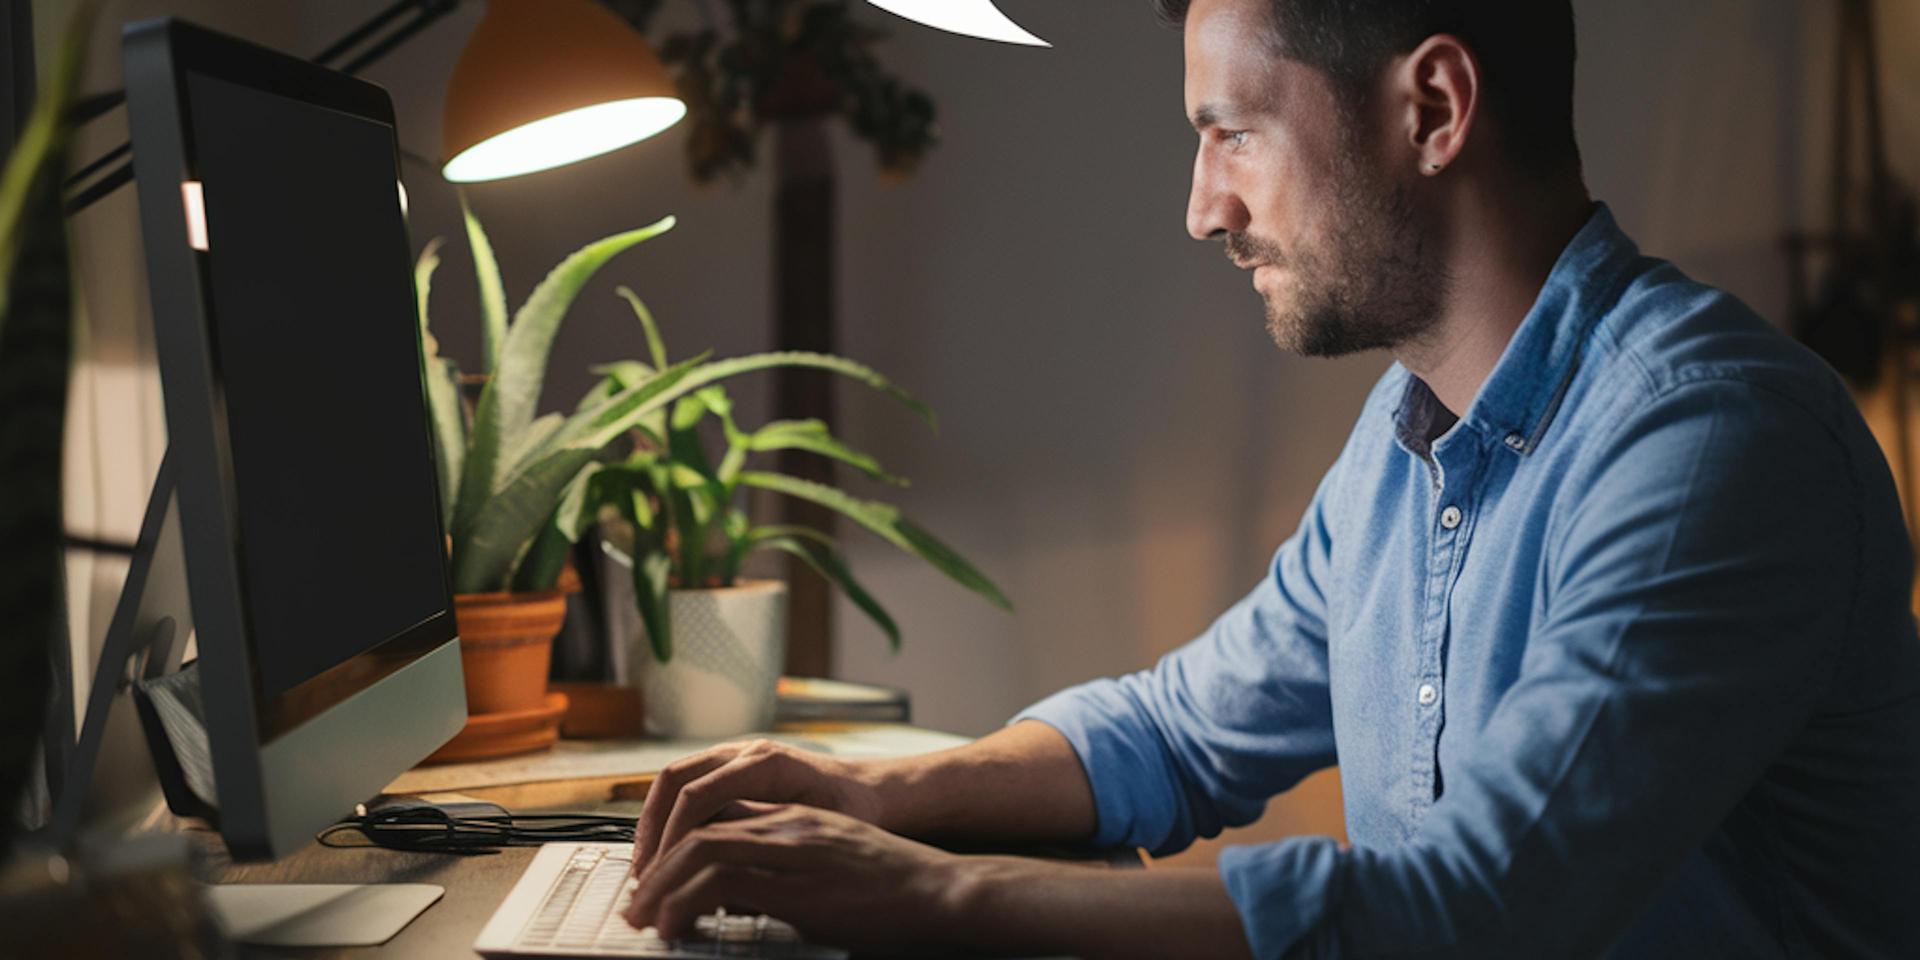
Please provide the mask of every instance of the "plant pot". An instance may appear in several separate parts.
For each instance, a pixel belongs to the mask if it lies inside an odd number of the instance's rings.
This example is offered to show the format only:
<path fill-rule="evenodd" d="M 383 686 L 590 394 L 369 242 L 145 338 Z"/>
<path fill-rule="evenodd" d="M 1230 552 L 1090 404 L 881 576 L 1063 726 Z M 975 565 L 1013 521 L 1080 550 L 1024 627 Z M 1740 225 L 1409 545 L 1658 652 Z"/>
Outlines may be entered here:
<path fill-rule="evenodd" d="M 672 656 L 664 665 L 655 657 L 642 628 L 628 657 L 642 695 L 646 732 L 653 736 L 681 739 L 717 739 L 770 729 L 774 717 L 777 682 L 785 662 L 787 586 L 781 581 L 740 581 L 735 587 L 669 591 Z"/>
<path fill-rule="evenodd" d="M 469 715 L 493 714 L 538 709 L 545 703 L 552 643 L 566 614 L 565 594 L 559 589 L 539 592 L 456 594 L 455 609 Z"/>

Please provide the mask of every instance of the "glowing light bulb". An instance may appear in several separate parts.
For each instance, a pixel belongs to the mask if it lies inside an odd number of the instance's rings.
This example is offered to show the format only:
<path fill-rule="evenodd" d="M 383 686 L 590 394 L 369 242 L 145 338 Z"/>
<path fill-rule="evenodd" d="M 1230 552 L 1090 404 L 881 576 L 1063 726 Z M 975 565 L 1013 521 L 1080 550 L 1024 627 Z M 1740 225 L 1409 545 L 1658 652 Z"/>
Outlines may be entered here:
<path fill-rule="evenodd" d="M 686 113 L 686 105 L 676 98 L 646 97 L 596 104 L 571 110 L 517 127 L 484 140 L 453 157 L 442 170 L 448 181 L 464 183 L 498 179 L 544 170 L 602 154 L 646 139 L 676 124 Z"/>
<path fill-rule="evenodd" d="M 957 34 L 1014 44 L 1047 47 L 1052 45 L 1021 27 L 999 10 L 991 0 L 867 0 L 873 5 L 901 17 Z"/>

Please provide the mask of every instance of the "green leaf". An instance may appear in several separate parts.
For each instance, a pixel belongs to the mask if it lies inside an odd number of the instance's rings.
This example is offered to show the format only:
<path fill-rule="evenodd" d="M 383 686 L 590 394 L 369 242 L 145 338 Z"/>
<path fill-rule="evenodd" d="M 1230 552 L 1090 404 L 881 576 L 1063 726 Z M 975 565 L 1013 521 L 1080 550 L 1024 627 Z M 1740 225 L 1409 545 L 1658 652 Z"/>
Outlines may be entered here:
<path fill-rule="evenodd" d="M 824 421 L 810 419 L 773 421 L 748 436 L 747 449 L 753 452 L 765 452 L 786 449 L 799 449 L 819 454 L 855 467 L 874 479 L 900 487 L 908 486 L 907 480 L 886 473 L 873 457 L 855 450 L 833 437 Z M 732 477 L 722 472 L 721 481 L 731 483 Z"/>
<path fill-rule="evenodd" d="M 540 284 L 519 311 L 506 335 L 491 377 L 481 392 L 463 472 L 454 525 L 456 543 L 472 531 L 489 496 L 503 486 L 503 476 L 512 465 L 502 454 L 513 445 L 515 437 L 530 424 L 542 389 L 551 344 L 566 310 L 590 278 L 615 255 L 672 228 L 674 221 L 670 216 L 649 227 L 609 237 L 585 247 L 565 259 Z"/>
<path fill-rule="evenodd" d="M 416 264 L 415 277 L 423 366 L 423 376 L 432 428 L 437 477 L 440 488 L 442 529 L 450 529 L 455 512 L 459 481 L 466 447 L 466 424 L 459 396 L 457 365 L 439 355 L 439 344 L 430 331 L 428 308 L 432 278 L 440 263 L 438 253 L 443 241 L 435 237 L 423 250 Z"/>
<path fill-rule="evenodd" d="M 657 373 L 656 369 L 639 361 L 625 360 L 600 365 L 590 368 L 591 372 L 607 377 L 620 389 L 630 388 L 646 381 Z"/>
<path fill-rule="evenodd" d="M 636 557 L 633 569 L 633 583 L 640 615 L 648 636 L 652 651 L 659 662 L 664 664 L 671 660 L 673 649 L 670 612 L 670 591 L 671 560 L 662 552 L 648 551 Z"/>
<path fill-rule="evenodd" d="M 893 397 L 913 411 L 931 425 L 937 426 L 937 421 L 931 409 L 873 369 L 859 363 L 832 355 L 795 351 L 786 351 L 747 355 L 713 362 L 688 381 L 696 388 L 747 372 L 786 367 L 818 369 L 846 376 Z"/>
<path fill-rule="evenodd" d="M 691 388 L 674 389 L 705 359 L 698 356 L 567 421 L 541 449 L 528 455 L 495 493 L 485 498 L 484 509 L 475 509 L 473 522 L 454 538 L 453 576 L 455 592 L 467 593 L 504 589 L 515 559 L 549 517 L 566 484 L 639 419 L 667 405 Z"/>
<path fill-rule="evenodd" d="M 0 849 L 11 849 L 27 781 L 44 746 L 57 741 L 41 737 L 52 685 L 51 650 L 66 656 L 69 635 L 63 577 L 62 454 L 77 328 L 75 273 L 61 194 L 72 130 L 70 111 L 99 6 L 85 2 L 75 5 L 54 47 L 29 115 L 21 86 L 33 87 L 33 68 L 8 60 L 9 148 L 0 177 L 0 613 L 0 676 L 9 678 L 8 696 L 0 697 L 0 797 L 8 808 L 0 818 Z M 25 28 L 27 5 L 14 3 L 5 10 L 14 28 Z M 8 34 L 11 54 L 31 50 L 31 34 Z M 42 4 L 43 16 L 67 8 Z"/>
<path fill-rule="evenodd" d="M 512 579 L 512 589 L 519 592 L 545 591 L 553 589 L 565 564 L 571 543 L 560 531 L 556 515 L 555 522 L 544 524 L 539 533 L 529 544 L 516 563 Z"/>
<path fill-rule="evenodd" d="M 609 376 L 588 390 L 574 408 L 574 413 L 579 413 L 605 402 L 620 391 L 621 386 Z"/>
<path fill-rule="evenodd" d="M 463 190 L 457 192 L 474 264 L 482 311 L 483 371 L 491 373 L 498 369 L 499 353 L 507 335 L 508 319 L 503 280 L 491 244 L 480 223 L 473 213 Z"/>
<path fill-rule="evenodd" d="M 437 476 L 441 492 L 441 518 L 444 529 L 450 530 L 455 515 L 458 486 L 466 445 L 466 430 L 463 411 L 459 397 L 458 368 L 449 361 L 430 354 L 426 358 L 424 378 L 432 423 Z"/>
<path fill-rule="evenodd" d="M 630 520 L 643 531 L 651 531 L 656 523 L 655 512 L 647 491 L 636 485 L 631 487 L 626 506 L 630 511 Z"/>
<path fill-rule="evenodd" d="M 672 562 L 665 549 L 664 537 L 657 534 L 650 519 L 646 519 L 652 510 L 646 503 L 646 493 L 634 485 L 630 498 L 617 504 L 627 520 L 635 526 L 634 550 L 631 558 L 632 582 L 638 610 L 654 656 L 661 664 L 670 661 L 672 653 L 670 590 Z"/>
<path fill-rule="evenodd" d="M 627 360 L 602 365 L 591 368 L 591 372 L 607 377 L 619 389 L 626 389 L 638 385 L 658 374 L 654 368 L 638 361 Z M 668 417 L 664 412 L 648 419 L 643 425 L 650 438 L 665 446 L 665 437 L 668 432 Z"/>
<path fill-rule="evenodd" d="M 817 572 L 840 588 L 857 607 L 867 614 L 886 635 L 891 649 L 897 653 L 901 645 L 899 627 L 888 613 L 854 577 L 842 558 L 831 549 L 815 544 L 809 544 L 791 536 L 770 536 L 756 540 L 751 549 L 777 549 L 799 557 Z"/>
<path fill-rule="evenodd" d="M 432 278 L 440 263 L 438 251 L 443 244 L 443 238 L 435 237 L 424 247 L 416 262 L 415 275 L 418 320 L 424 334 L 428 330 L 428 308 Z"/>
<path fill-rule="evenodd" d="M 530 454 L 546 445 L 558 432 L 567 419 L 559 413 L 548 413 L 534 420 L 517 438 L 513 449 L 507 452 L 503 462 L 509 465 L 510 469 L 518 467 Z"/>
<path fill-rule="evenodd" d="M 617 294 L 627 300 L 642 325 L 654 367 L 661 368 L 668 366 L 667 353 L 657 325 L 651 313 L 645 305 L 631 289 L 625 286 L 621 286 L 616 289 Z"/>
<path fill-rule="evenodd" d="M 856 499 L 837 489 L 821 484 L 780 474 L 746 470 L 739 477 L 743 484 L 773 491 L 815 503 L 846 516 L 902 549 L 926 561 L 952 579 L 1004 609 L 1012 609 L 1012 605 L 994 584 L 957 553 L 903 517 L 897 508 L 887 504 Z"/>
<path fill-rule="evenodd" d="M 610 470 L 603 464 L 595 462 L 589 464 L 565 487 L 555 514 L 554 525 L 568 543 L 575 543 L 595 521 L 600 504 L 606 501 L 607 480 L 617 478 L 619 472 Z"/>
<path fill-rule="evenodd" d="M 0 324 L 5 324 L 14 268 L 23 245 L 50 239 L 31 235 L 27 226 L 44 212 L 34 204 L 49 178 L 65 176 L 60 167 L 66 156 L 73 129 L 64 112 L 75 96 L 87 49 L 87 31 L 97 16 L 99 4 L 87 1 L 75 8 L 31 111 L 4 159 L 4 170 L 0 172 Z M 30 36 L 18 42 L 31 43 Z"/>

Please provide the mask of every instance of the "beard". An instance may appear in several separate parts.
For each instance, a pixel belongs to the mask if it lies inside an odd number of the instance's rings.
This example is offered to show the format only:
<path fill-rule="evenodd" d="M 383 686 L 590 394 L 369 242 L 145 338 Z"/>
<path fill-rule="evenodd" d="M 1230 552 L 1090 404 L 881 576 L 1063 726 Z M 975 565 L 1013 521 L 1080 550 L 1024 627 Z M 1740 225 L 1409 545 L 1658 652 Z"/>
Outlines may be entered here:
<path fill-rule="evenodd" d="M 1425 232 L 1417 225 L 1408 188 L 1376 173 L 1358 142 L 1349 134 L 1333 169 L 1332 226 L 1313 243 L 1302 243 L 1285 253 L 1274 243 L 1242 233 L 1229 233 L 1225 245 L 1228 256 L 1239 262 L 1283 263 L 1294 286 L 1290 300 L 1263 291 L 1269 335 L 1280 348 L 1313 357 L 1337 357 L 1374 349 L 1392 349 L 1428 333 L 1437 322 L 1448 279 Z"/>

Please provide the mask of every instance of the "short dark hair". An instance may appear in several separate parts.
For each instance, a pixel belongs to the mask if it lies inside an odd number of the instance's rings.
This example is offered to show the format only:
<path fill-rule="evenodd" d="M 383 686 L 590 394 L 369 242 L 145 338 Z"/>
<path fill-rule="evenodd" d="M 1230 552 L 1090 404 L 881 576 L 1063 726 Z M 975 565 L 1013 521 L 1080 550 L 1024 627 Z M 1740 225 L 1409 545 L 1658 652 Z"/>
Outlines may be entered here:
<path fill-rule="evenodd" d="M 1460 38 L 1479 59 L 1486 73 L 1489 111 L 1500 118 L 1504 138 L 1518 167 L 1538 173 L 1578 172 L 1580 160 L 1573 128 L 1573 86 L 1576 43 L 1571 0 L 1265 0 L 1270 9 L 1270 28 L 1277 53 L 1327 74 L 1347 106 L 1359 105 L 1382 67 L 1394 56 L 1410 52 L 1431 35 L 1445 33 Z M 1171 26 L 1183 24 L 1192 0 L 1150 0 L 1158 16 Z"/>

